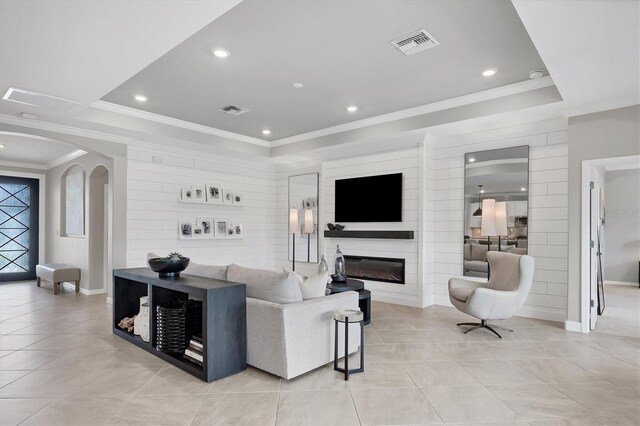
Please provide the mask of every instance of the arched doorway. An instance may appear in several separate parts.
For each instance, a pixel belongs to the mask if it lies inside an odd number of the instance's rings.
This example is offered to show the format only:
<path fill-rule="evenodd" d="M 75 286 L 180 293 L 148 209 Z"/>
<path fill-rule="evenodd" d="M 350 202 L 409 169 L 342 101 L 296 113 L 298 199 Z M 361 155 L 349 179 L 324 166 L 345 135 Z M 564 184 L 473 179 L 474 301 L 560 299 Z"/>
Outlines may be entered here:
<path fill-rule="evenodd" d="M 89 277 L 88 290 L 89 294 L 106 292 L 110 278 L 111 264 L 111 251 L 112 243 L 111 239 L 112 231 L 111 227 L 110 206 L 111 200 L 109 188 L 109 173 L 106 167 L 99 165 L 94 168 L 89 177 L 89 216 L 88 221 L 89 253 Z"/>

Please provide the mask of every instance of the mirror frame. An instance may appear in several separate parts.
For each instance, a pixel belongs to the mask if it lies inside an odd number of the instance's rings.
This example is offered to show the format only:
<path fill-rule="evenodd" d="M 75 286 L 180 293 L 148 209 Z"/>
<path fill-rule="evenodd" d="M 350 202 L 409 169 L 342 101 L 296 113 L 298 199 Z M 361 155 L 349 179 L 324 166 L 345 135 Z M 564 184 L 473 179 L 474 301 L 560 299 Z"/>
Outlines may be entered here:
<path fill-rule="evenodd" d="M 315 260 L 310 258 L 308 262 L 305 258 L 299 258 L 296 255 L 296 263 L 320 263 L 320 234 L 319 236 L 320 229 L 319 224 L 320 214 L 319 191 L 319 172 L 314 172 L 312 173 L 306 173 L 288 176 L 287 208 L 286 210 L 287 238 L 287 257 L 288 261 L 292 261 L 291 251 L 292 249 L 292 238 L 288 228 L 289 218 L 289 212 L 292 207 L 291 192 L 291 188 L 292 178 L 304 176 L 315 176 L 315 196 L 316 200 L 315 213 L 314 233 L 315 237 L 316 256 Z M 300 220 L 304 221 L 304 217 L 299 218 L 299 226 L 300 224 Z"/>

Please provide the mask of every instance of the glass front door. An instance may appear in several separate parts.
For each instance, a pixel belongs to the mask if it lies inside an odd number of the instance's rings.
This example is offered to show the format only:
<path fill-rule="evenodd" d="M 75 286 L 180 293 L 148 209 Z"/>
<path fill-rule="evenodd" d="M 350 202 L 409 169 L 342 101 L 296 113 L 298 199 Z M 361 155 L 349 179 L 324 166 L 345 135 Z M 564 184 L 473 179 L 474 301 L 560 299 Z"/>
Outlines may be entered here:
<path fill-rule="evenodd" d="M 0 175 L 0 282 L 30 280 L 35 279 L 35 267 L 38 262 L 38 243 L 39 181 L 35 179 L 13 177 Z"/>

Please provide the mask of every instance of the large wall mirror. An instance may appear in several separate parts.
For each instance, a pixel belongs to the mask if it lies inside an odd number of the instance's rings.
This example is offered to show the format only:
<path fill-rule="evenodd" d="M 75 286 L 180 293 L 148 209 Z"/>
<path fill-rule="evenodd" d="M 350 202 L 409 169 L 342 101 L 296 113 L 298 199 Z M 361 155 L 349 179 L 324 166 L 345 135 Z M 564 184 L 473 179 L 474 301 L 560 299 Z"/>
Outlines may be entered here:
<path fill-rule="evenodd" d="M 294 240 L 295 238 L 295 262 L 303 262 L 318 263 L 319 242 L 318 235 L 318 197 L 319 177 L 318 173 L 289 176 L 288 204 L 289 208 L 288 212 L 289 218 L 288 259 L 293 261 Z M 295 220 L 292 227 L 292 221 L 295 217 Z"/>
<path fill-rule="evenodd" d="M 517 254 L 527 254 L 528 246 L 528 206 L 529 146 L 524 146 L 513 147 L 469 153 L 465 154 L 465 171 L 464 186 L 465 190 L 463 274 L 467 276 L 488 277 L 488 264 L 486 260 L 486 251 L 491 250 L 507 251 Z"/>

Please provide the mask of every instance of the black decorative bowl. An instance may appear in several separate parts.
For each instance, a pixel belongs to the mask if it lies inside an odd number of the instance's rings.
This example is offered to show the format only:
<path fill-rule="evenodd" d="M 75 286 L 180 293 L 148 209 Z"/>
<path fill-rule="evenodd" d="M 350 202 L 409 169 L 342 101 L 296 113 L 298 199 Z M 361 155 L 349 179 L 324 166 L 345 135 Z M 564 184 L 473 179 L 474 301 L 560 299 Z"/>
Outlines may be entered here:
<path fill-rule="evenodd" d="M 337 224 L 333 225 L 335 226 L 335 230 L 340 231 L 341 231 L 346 227 L 343 225 Z"/>
<path fill-rule="evenodd" d="M 158 273 L 160 278 L 176 278 L 180 276 L 180 272 L 184 270 L 188 265 L 191 259 L 187 258 L 155 258 L 147 260 L 150 268 L 154 271 Z"/>
<path fill-rule="evenodd" d="M 335 229 L 335 225 L 331 223 L 327 223 L 327 226 L 330 231 L 334 231 Z"/>

